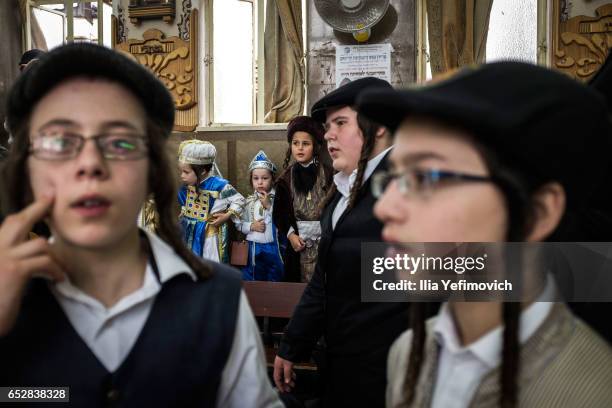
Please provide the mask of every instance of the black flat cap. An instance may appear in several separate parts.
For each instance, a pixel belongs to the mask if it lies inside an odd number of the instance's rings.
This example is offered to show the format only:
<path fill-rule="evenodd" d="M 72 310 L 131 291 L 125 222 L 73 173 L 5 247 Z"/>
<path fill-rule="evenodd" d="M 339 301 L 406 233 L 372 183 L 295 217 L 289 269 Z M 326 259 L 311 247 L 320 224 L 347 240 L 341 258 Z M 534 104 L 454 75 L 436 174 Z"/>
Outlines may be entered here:
<path fill-rule="evenodd" d="M 319 100 L 312 106 L 311 113 L 311 117 L 320 123 L 324 123 L 326 119 L 326 113 L 328 109 L 355 105 L 357 97 L 363 90 L 370 88 L 392 89 L 392 87 L 387 81 L 373 77 L 366 77 L 348 83 L 334 90 Z"/>
<path fill-rule="evenodd" d="M 174 120 L 174 102 L 166 87 L 147 69 L 136 62 L 121 54 L 105 47 L 88 43 L 75 43 L 58 47 L 40 56 L 38 62 L 20 76 L 9 92 L 6 109 L 8 130 L 13 134 L 29 116 L 38 101 L 55 87 L 64 81 L 78 77 L 104 78 L 120 84 L 133 93 L 142 104 L 148 116 L 168 134 L 172 131 Z"/>
<path fill-rule="evenodd" d="M 610 166 L 609 156 L 612 146 L 612 128 L 607 116 L 605 101 L 600 94 L 563 74 L 527 63 L 504 61 L 461 71 L 448 80 L 405 91 L 375 90 L 366 91 L 358 97 L 357 108 L 360 113 L 394 130 L 407 118 L 414 116 L 424 116 L 467 131 L 480 143 L 494 151 L 504 162 L 528 177 L 561 182 L 567 192 L 568 206 L 580 206 L 591 200 L 589 205 L 611 204 L 609 184 Z"/>
<path fill-rule="evenodd" d="M 45 53 L 44 51 L 37 49 L 31 49 L 22 54 L 21 58 L 19 62 L 19 65 L 24 65 L 35 59 L 40 58 L 40 56 L 44 55 Z"/>

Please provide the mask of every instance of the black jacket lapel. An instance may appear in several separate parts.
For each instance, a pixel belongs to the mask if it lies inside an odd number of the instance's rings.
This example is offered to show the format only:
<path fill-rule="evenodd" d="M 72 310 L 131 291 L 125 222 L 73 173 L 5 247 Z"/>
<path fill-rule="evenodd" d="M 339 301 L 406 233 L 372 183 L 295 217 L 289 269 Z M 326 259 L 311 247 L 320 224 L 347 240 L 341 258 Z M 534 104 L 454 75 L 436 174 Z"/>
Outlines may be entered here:
<path fill-rule="evenodd" d="M 333 198 L 329 204 L 325 208 L 322 215 L 321 220 L 321 226 L 322 232 L 320 244 L 318 254 L 318 259 L 324 259 L 329 249 L 329 247 L 332 241 L 333 230 L 332 223 L 333 210 L 336 206 L 342 196 L 340 192 L 336 192 Z"/>

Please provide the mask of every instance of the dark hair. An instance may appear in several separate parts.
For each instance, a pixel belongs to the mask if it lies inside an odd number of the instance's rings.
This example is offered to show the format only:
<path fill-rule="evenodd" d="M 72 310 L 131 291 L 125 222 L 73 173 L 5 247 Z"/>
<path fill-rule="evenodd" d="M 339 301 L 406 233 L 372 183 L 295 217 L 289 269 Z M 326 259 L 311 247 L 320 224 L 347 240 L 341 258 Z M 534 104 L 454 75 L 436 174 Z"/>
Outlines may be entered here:
<path fill-rule="evenodd" d="M 196 183 L 195 187 L 198 192 L 199 192 L 199 187 L 200 183 L 204 180 L 204 174 L 206 174 L 212 170 L 213 164 L 198 165 L 194 164 L 189 164 L 196 176 Z"/>
<path fill-rule="evenodd" d="M 508 218 L 508 229 L 506 233 L 506 239 L 511 242 L 523 241 L 531 230 L 535 215 L 535 205 L 533 201 L 533 195 L 537 189 L 550 180 L 543 179 L 531 174 L 527 176 L 517 169 L 502 162 L 501 158 L 489 149 L 476 143 L 476 148 L 483 158 L 491 176 L 504 196 Z M 519 302 L 504 302 L 502 306 L 503 338 L 499 405 L 504 408 L 516 407 L 518 403 L 518 385 L 517 378 L 520 367 L 519 322 L 521 310 Z M 404 387 L 406 400 L 410 403 L 414 399 L 416 387 L 423 361 L 424 346 L 426 337 L 425 324 L 427 313 L 426 304 L 418 302 L 412 305 L 410 322 L 413 333 L 412 341 Z"/>
<path fill-rule="evenodd" d="M 305 132 L 309 135 L 313 144 L 313 159 L 318 161 L 320 154 L 321 145 L 315 137 L 309 133 Z M 294 133 L 293 133 L 289 142 L 289 145 L 285 155 L 285 158 L 283 164 L 283 170 L 287 169 L 292 158 L 292 152 L 291 147 L 293 139 Z"/>
<path fill-rule="evenodd" d="M 356 178 L 350 192 L 350 199 L 348 204 L 348 208 L 352 208 L 354 205 L 358 196 L 359 191 L 361 190 L 365 171 L 367 164 L 374 149 L 376 141 L 376 135 L 379 130 L 383 126 L 371 120 L 360 114 L 357 114 L 357 121 L 359 128 L 363 134 L 364 142 L 362 146 L 360 158 L 358 164 Z"/>
<path fill-rule="evenodd" d="M 159 224 L 156 230 L 157 235 L 170 245 L 174 250 L 194 271 L 200 278 L 208 278 L 212 273 L 212 268 L 189 250 L 183 242 L 176 218 L 177 211 L 176 186 L 171 175 L 175 174 L 172 170 L 171 162 L 166 151 L 166 143 L 167 135 L 163 129 L 148 117 L 146 123 L 150 164 L 148 178 L 148 188 L 154 199 L 159 219 Z M 20 211 L 32 201 L 32 195 L 26 163 L 29 155 L 30 140 L 29 135 L 29 120 L 23 121 L 24 125 L 16 130 L 11 151 L 0 171 L 0 176 L 3 200 L 2 204 L 4 213 L 8 214 Z"/>

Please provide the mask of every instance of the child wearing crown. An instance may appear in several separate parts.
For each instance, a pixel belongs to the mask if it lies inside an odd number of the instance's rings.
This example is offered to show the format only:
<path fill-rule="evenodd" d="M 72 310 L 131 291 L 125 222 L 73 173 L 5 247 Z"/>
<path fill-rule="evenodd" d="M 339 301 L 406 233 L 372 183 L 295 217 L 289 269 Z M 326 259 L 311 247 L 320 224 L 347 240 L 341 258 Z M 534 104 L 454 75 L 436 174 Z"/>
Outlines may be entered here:
<path fill-rule="evenodd" d="M 227 221 L 233 217 L 234 223 L 238 221 L 245 202 L 244 198 L 228 181 L 212 173 L 219 173 L 215 165 L 216 149 L 210 142 L 196 140 L 188 140 L 181 143 L 179 147 L 179 166 L 181 179 L 183 184 L 178 193 L 178 199 L 181 206 L 180 220 L 183 230 L 183 237 L 185 242 L 196 255 L 214 261 L 227 263 L 229 259 L 229 252 L 228 248 L 229 238 Z"/>
<path fill-rule="evenodd" d="M 281 281 L 284 275 L 283 256 L 286 246 L 286 238 L 281 234 L 279 243 L 279 236 L 277 228 L 272 219 L 275 191 L 272 186 L 276 166 L 269 160 L 264 151 L 260 150 L 250 163 L 249 167 L 250 179 L 255 193 L 247 197 L 246 204 L 239 223 L 236 224 L 239 230 L 244 233 L 249 244 L 248 263 L 242 269 L 243 280 Z"/>

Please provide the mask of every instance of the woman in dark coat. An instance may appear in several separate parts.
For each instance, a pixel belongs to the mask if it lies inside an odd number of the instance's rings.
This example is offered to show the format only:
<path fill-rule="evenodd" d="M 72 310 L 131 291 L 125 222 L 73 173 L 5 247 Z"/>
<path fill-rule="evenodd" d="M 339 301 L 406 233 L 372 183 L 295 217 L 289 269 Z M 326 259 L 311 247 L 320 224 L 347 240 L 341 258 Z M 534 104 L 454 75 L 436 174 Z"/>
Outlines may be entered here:
<path fill-rule="evenodd" d="M 319 240 L 321 236 L 320 219 L 323 202 L 331 183 L 332 171 L 331 167 L 321 162 L 320 155 L 324 132 L 322 125 L 311 118 L 306 116 L 300 116 L 293 119 L 288 125 L 287 131 L 288 149 L 286 155 L 283 172 L 277 179 L 275 204 L 273 218 L 279 230 L 279 234 L 283 234 L 287 236 L 291 245 L 287 249 L 285 260 L 286 279 L 292 281 L 308 282 L 313 274 L 317 258 Z"/>

